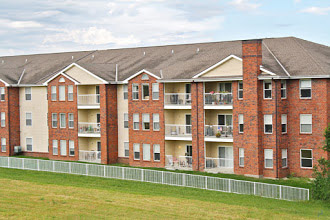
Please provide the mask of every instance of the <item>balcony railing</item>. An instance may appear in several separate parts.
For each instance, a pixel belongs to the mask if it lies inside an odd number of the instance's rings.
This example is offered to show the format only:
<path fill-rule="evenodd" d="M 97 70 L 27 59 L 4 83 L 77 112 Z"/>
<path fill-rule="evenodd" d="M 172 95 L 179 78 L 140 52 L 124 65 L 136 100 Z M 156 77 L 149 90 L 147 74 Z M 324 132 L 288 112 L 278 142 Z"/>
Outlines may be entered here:
<path fill-rule="evenodd" d="M 78 133 L 85 134 L 100 134 L 101 130 L 100 129 L 100 123 L 89 123 L 79 122 L 78 125 Z"/>
<path fill-rule="evenodd" d="M 165 93 L 165 105 L 173 105 L 190 106 L 191 104 L 191 94 L 189 93 Z"/>
<path fill-rule="evenodd" d="M 208 169 L 225 168 L 233 168 L 233 159 L 231 158 L 214 158 L 206 157 L 206 161 L 205 168 Z"/>
<path fill-rule="evenodd" d="M 232 105 L 233 101 L 233 98 L 232 93 L 205 93 L 205 105 Z"/>
<path fill-rule="evenodd" d="M 100 105 L 100 95 L 98 94 L 90 94 L 86 95 L 78 95 L 78 105 Z"/>
<path fill-rule="evenodd" d="M 166 124 L 165 127 L 165 134 L 166 136 L 179 137 L 188 137 L 192 135 L 192 126 L 190 125 L 180 125 Z"/>
<path fill-rule="evenodd" d="M 192 156 L 178 156 L 178 157 L 171 155 L 166 155 L 165 158 L 165 167 L 173 169 L 192 169 Z"/>
<path fill-rule="evenodd" d="M 219 137 L 217 138 L 232 137 L 233 135 L 233 128 L 232 126 L 216 125 L 205 125 L 205 136 L 208 137 Z"/>
<path fill-rule="evenodd" d="M 101 163 L 101 151 L 89 151 L 79 150 L 79 161 L 88 162 L 97 163 Z"/>

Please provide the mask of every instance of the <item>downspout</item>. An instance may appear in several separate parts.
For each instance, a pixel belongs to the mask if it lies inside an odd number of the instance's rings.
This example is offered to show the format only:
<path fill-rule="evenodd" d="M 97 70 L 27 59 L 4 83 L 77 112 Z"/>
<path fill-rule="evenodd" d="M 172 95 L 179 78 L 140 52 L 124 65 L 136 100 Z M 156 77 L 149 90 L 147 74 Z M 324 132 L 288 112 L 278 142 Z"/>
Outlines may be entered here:
<path fill-rule="evenodd" d="M 198 172 L 200 168 L 199 167 L 199 142 L 198 127 L 199 127 L 198 122 L 198 117 L 199 119 L 198 114 L 198 83 L 196 83 L 196 112 L 197 110 L 196 117 L 197 115 L 196 120 L 196 125 L 197 125 L 196 129 L 197 133 L 196 137 L 197 141 L 197 162 Z"/>
<path fill-rule="evenodd" d="M 277 84 L 275 80 L 275 115 L 276 113 L 275 117 L 276 123 L 275 122 L 276 130 L 276 154 L 275 152 L 276 160 L 276 178 L 279 178 L 279 174 L 278 170 L 279 166 L 278 161 L 279 161 L 278 154 L 278 99 Z"/>

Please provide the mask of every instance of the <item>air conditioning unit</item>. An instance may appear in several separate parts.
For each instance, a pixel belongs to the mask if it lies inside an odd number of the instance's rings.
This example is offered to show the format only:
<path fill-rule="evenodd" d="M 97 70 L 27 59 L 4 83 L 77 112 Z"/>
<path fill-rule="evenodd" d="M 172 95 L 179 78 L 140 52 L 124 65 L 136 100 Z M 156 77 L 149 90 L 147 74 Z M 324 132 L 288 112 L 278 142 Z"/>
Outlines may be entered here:
<path fill-rule="evenodd" d="M 20 154 L 22 151 L 22 147 L 20 146 L 14 146 L 14 153 L 16 154 Z"/>

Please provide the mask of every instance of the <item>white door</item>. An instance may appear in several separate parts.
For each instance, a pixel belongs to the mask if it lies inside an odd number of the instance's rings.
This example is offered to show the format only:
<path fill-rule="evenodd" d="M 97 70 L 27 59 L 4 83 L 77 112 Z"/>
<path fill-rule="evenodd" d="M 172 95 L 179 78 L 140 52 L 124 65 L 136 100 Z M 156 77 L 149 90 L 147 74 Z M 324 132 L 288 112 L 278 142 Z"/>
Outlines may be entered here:
<path fill-rule="evenodd" d="M 219 166 L 221 167 L 225 167 L 232 168 L 233 166 L 233 147 L 225 147 L 219 146 L 218 152 L 219 162 Z"/>

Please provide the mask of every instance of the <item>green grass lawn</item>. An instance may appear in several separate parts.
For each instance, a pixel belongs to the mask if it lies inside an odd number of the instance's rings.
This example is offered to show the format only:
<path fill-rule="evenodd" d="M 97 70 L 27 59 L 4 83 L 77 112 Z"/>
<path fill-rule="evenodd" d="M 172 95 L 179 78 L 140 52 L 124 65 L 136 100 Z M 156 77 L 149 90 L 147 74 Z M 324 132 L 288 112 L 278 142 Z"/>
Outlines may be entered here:
<path fill-rule="evenodd" d="M 234 194 L 180 187 L 121 180 L 53 173 L 22 170 L 0 168 L 0 219 L 33 219 L 38 218 L 45 219 L 56 218 L 75 219 L 79 218 L 88 219 L 134 219 L 149 219 L 153 218 L 166 219 L 292 219 L 330 219 L 330 204 L 315 201 L 303 202 L 293 202 L 243 195 Z"/>

